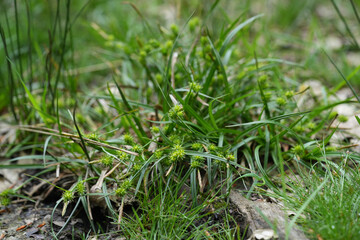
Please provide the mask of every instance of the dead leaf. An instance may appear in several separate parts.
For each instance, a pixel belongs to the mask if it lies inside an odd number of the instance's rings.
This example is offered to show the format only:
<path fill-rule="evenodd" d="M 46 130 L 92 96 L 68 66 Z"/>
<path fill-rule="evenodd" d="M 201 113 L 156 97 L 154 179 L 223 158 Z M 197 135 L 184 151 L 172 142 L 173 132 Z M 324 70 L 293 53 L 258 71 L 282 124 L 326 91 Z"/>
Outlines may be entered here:
<path fill-rule="evenodd" d="M 40 224 L 37 226 L 37 228 L 41 228 L 47 224 L 44 222 Z"/>
<path fill-rule="evenodd" d="M 39 230 L 38 228 L 32 227 L 34 228 L 30 228 L 30 229 L 26 231 L 25 235 L 30 238 L 33 234 L 37 233 Z"/>
<path fill-rule="evenodd" d="M 0 240 L 6 239 L 5 238 L 6 234 L 4 233 L 3 232 L 0 236 Z"/>
<path fill-rule="evenodd" d="M 317 234 L 317 239 L 319 240 L 323 240 L 323 238 L 319 235 L 321 234 Z"/>
<path fill-rule="evenodd" d="M 65 226 L 65 222 L 63 221 L 53 221 L 53 224 L 57 226 L 61 227 Z"/>

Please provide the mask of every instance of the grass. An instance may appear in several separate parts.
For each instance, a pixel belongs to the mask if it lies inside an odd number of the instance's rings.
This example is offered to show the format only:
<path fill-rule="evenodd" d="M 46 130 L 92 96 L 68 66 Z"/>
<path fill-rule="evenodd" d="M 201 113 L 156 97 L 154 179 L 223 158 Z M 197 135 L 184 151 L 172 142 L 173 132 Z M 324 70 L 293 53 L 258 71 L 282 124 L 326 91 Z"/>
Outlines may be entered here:
<path fill-rule="evenodd" d="M 245 1 L 238 6 L 231 1 L 208 3 L 184 1 L 176 5 L 162 4 L 158 1 L 122 3 L 92 1 L 86 2 L 69 0 L 44 3 L 40 1 L 4 2 L 0 4 L 4 12 L 0 20 L 1 47 L 0 55 L 7 62 L 0 67 L 1 121 L 8 122 L 17 130 L 16 139 L 2 146 L 4 159 L 0 168 L 39 169 L 29 180 L 44 179 L 46 172 L 72 173 L 75 180 L 68 186 L 56 186 L 62 194 L 55 206 L 71 216 L 82 208 L 90 225 L 89 231 L 100 236 L 122 235 L 128 238 L 157 239 L 245 239 L 247 233 L 227 210 L 228 195 L 233 186 L 243 185 L 245 195 L 266 194 L 270 190 L 296 213 L 288 228 L 297 221 L 311 238 L 337 239 L 338 235 L 350 240 L 359 236 L 356 204 L 358 200 L 354 185 L 358 183 L 358 153 L 347 150 L 347 146 L 335 146 L 332 137 L 339 129 L 331 127 L 336 119 L 346 119 L 334 113 L 333 108 L 342 104 L 355 104 L 353 98 L 340 101 L 333 98 L 337 91 L 347 84 L 357 98 L 355 78 L 359 71 L 345 61 L 346 52 L 356 48 L 353 31 L 347 21 L 357 22 L 357 6 L 353 3 L 340 7 L 334 0 L 330 9 L 340 16 L 331 20 L 344 25 L 343 37 L 354 43 L 334 52 L 326 50 L 327 55 L 313 44 L 315 34 L 320 39 L 333 29 L 319 27 L 324 21 L 321 17 L 309 14 L 320 6 L 329 7 L 325 1 L 304 1 L 288 13 L 286 5 L 266 3 L 272 13 L 258 7 L 251 1 Z M 8 206 L 14 198 L 26 197 L 22 190 L 28 182 L 0 194 L 2 205 Z M 323 80 L 322 96 L 315 95 L 300 83 L 309 77 Z M 95 207 L 101 207 L 109 225 L 101 227 L 101 221 L 93 213 Z M 62 230 L 52 228 L 52 237 L 57 238 Z M 287 181 L 288 175 L 298 175 L 298 181 Z M 166 11 L 170 11 L 170 17 L 179 16 L 171 20 L 165 20 Z M 352 10 L 354 14 L 342 15 L 343 10 Z M 213 221 L 216 213 L 220 212 L 221 220 Z M 323 206 L 335 206 L 330 212 Z M 299 37 L 308 32 L 305 41 Z M 301 104 L 301 98 L 307 99 L 306 104 Z M 28 159 L 34 159 L 33 163 L 24 163 Z M 90 236 L 82 232 L 82 239 Z"/>
<path fill-rule="evenodd" d="M 314 168 L 309 172 L 302 172 L 299 180 L 289 184 L 292 194 L 286 201 L 290 203 L 293 208 L 298 209 L 310 198 L 312 200 L 307 202 L 306 206 L 299 216 L 299 221 L 302 222 L 304 227 L 311 235 L 320 236 L 325 239 L 353 239 L 358 236 L 359 230 L 356 226 L 358 219 L 358 208 L 357 204 L 359 197 L 358 193 L 354 190 L 359 182 L 358 175 L 358 171 L 352 167 L 348 167 L 348 162 L 357 161 L 346 155 L 341 156 L 342 162 L 337 164 L 330 160 L 332 154 L 328 154 L 331 156 L 324 155 L 323 160 L 319 163 L 325 169 L 325 173 L 319 174 Z"/>

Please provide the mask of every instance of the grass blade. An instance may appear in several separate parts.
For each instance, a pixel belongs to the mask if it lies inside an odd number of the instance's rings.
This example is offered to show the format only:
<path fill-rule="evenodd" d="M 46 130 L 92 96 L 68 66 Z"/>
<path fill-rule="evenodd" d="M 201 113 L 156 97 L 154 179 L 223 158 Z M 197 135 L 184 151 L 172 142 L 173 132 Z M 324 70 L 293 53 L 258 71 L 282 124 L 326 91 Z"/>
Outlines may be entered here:
<path fill-rule="evenodd" d="M 233 30 L 231 31 L 225 39 L 220 49 L 219 54 L 221 57 L 224 54 L 225 50 L 233 37 L 242 29 L 249 24 L 259 18 L 263 16 L 263 14 L 260 14 L 253 17 L 252 17 L 239 25 Z"/>

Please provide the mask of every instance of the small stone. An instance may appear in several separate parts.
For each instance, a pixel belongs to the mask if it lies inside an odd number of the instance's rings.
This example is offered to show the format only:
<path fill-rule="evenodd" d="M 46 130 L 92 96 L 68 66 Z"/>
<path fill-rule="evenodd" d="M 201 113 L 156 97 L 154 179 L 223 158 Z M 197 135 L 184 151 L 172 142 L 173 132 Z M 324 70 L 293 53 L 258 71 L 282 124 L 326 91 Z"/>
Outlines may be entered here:
<path fill-rule="evenodd" d="M 253 239 L 260 240 L 265 240 L 278 239 L 274 230 L 270 229 L 258 229 L 254 231 L 253 235 Z"/>

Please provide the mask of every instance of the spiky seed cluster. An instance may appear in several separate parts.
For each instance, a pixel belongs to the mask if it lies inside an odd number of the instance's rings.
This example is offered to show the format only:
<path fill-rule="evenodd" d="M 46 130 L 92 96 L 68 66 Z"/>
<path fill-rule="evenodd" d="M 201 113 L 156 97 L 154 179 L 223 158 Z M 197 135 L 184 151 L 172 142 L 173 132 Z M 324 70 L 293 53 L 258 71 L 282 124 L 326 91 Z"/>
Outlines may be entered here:
<path fill-rule="evenodd" d="M 175 145 L 173 149 L 173 152 L 171 152 L 170 157 L 170 161 L 173 163 L 181 160 L 184 159 L 185 155 L 185 151 L 183 147 L 180 145 Z"/>
<path fill-rule="evenodd" d="M 173 119 L 180 118 L 182 118 L 184 115 L 183 107 L 180 105 L 175 105 L 174 107 L 170 109 L 169 113 L 169 117 Z"/>
<path fill-rule="evenodd" d="M 203 87 L 199 84 L 195 82 L 191 82 L 190 84 L 190 88 L 196 93 L 198 93 L 202 88 Z"/>
<path fill-rule="evenodd" d="M 333 111 L 330 113 L 328 118 L 331 119 L 335 118 L 338 114 L 336 111 Z"/>
<path fill-rule="evenodd" d="M 4 190 L 4 191 L 0 193 L 0 204 L 1 206 L 5 206 L 5 207 L 9 205 L 10 205 L 11 202 L 11 198 L 10 200 L 9 195 L 14 194 L 14 190 L 10 189 L 8 189 Z"/>
<path fill-rule="evenodd" d="M 134 143 L 134 140 L 133 136 L 128 133 L 126 134 L 125 135 L 124 133 L 123 138 L 126 144 L 131 145 Z"/>
<path fill-rule="evenodd" d="M 179 32 L 179 29 L 177 25 L 175 24 L 171 24 L 170 28 L 174 36 L 177 36 Z"/>
<path fill-rule="evenodd" d="M 216 152 L 218 148 L 216 148 L 218 147 L 213 144 L 209 144 L 211 145 L 208 145 L 208 150 L 211 152 Z"/>
<path fill-rule="evenodd" d="M 103 165 L 106 167 L 111 167 L 113 164 L 113 159 L 112 157 L 108 155 L 104 155 L 101 159 L 102 166 Z"/>
<path fill-rule="evenodd" d="M 65 191 L 64 192 L 62 196 L 63 200 L 65 203 L 68 202 L 72 201 L 74 197 L 74 195 L 72 191 L 67 190 Z"/>
<path fill-rule="evenodd" d="M 265 89 L 269 88 L 269 84 L 268 77 L 267 75 L 263 75 L 261 76 L 260 76 L 258 80 L 258 85 L 259 83 L 260 88 Z"/>
<path fill-rule="evenodd" d="M 115 191 L 115 195 L 119 197 L 123 197 L 126 193 L 127 192 L 126 189 L 119 187 L 121 188 L 117 188 Z"/>
<path fill-rule="evenodd" d="M 154 48 L 158 48 L 160 45 L 159 41 L 158 41 L 155 39 L 150 39 L 149 44 Z"/>
<path fill-rule="evenodd" d="M 331 146 L 329 146 L 325 148 L 327 150 L 325 151 L 332 152 L 337 150 L 337 148 L 332 146 Z"/>
<path fill-rule="evenodd" d="M 258 81 L 260 85 L 264 88 L 267 87 L 267 82 L 268 78 L 267 75 L 263 75 L 259 77 Z"/>
<path fill-rule="evenodd" d="M 200 41 L 202 45 L 206 45 L 208 42 L 208 40 L 206 36 L 202 36 L 200 39 Z"/>
<path fill-rule="evenodd" d="M 265 93 L 264 91 L 264 96 L 263 97 L 265 101 L 270 101 L 272 96 L 273 96 L 273 93 L 271 92 L 266 91 Z"/>
<path fill-rule="evenodd" d="M 0 205 L 2 206 L 6 206 L 5 207 L 9 205 L 10 205 L 11 201 L 9 197 L 1 197 Z"/>
<path fill-rule="evenodd" d="M 155 126 L 151 127 L 151 132 L 154 134 L 158 134 L 160 131 L 159 127 Z"/>
<path fill-rule="evenodd" d="M 132 149 L 134 152 L 141 153 L 143 151 L 143 147 L 141 145 L 135 144 Z"/>
<path fill-rule="evenodd" d="M 160 84 L 161 84 L 163 80 L 163 76 L 159 73 L 158 72 L 155 76 L 155 80 Z"/>
<path fill-rule="evenodd" d="M 189 22 L 188 25 L 190 31 L 193 32 L 199 24 L 200 22 L 199 18 L 197 17 L 192 18 Z"/>
<path fill-rule="evenodd" d="M 173 46 L 173 42 L 172 40 L 168 40 L 167 43 L 166 41 L 164 45 L 163 43 L 160 47 L 161 49 L 161 53 L 164 55 L 166 55 L 170 50 Z"/>
<path fill-rule="evenodd" d="M 154 153 L 154 155 L 156 159 L 160 159 L 163 155 L 163 151 L 159 150 L 156 150 Z"/>
<path fill-rule="evenodd" d="M 123 161 L 125 161 L 129 160 L 129 155 L 127 153 L 120 151 L 118 153 L 118 158 Z"/>
<path fill-rule="evenodd" d="M 279 97 L 276 99 L 276 103 L 280 106 L 282 106 L 286 104 L 287 103 L 286 99 L 282 98 L 284 97 Z"/>
<path fill-rule="evenodd" d="M 301 145 L 297 145 L 292 148 L 292 152 L 296 154 L 297 155 L 302 155 L 304 151 L 303 147 Z"/>
<path fill-rule="evenodd" d="M 83 181 L 79 181 L 76 186 L 76 190 L 79 194 L 80 195 L 84 195 L 85 193 L 85 187 Z"/>
<path fill-rule="evenodd" d="M 139 171 L 141 169 L 142 165 L 138 163 L 135 163 L 133 166 L 132 170 L 135 172 Z"/>
<path fill-rule="evenodd" d="M 218 74 L 217 76 L 217 80 L 220 80 L 218 81 L 223 82 L 225 78 L 223 74 Z"/>
<path fill-rule="evenodd" d="M 176 134 L 173 134 L 169 136 L 169 140 L 174 144 L 176 145 L 180 145 L 181 144 L 181 140 L 180 136 Z"/>
<path fill-rule="evenodd" d="M 150 44 L 146 44 L 144 47 L 144 51 L 148 54 L 149 53 L 153 50 L 153 48 Z"/>
<path fill-rule="evenodd" d="M 140 63 L 145 64 L 146 63 L 146 59 L 147 53 L 145 50 L 141 50 L 139 54 L 139 59 Z"/>
<path fill-rule="evenodd" d="M 201 143 L 195 142 L 197 143 L 193 143 L 191 147 L 193 150 L 199 151 L 203 148 Z"/>
<path fill-rule="evenodd" d="M 84 136 L 86 136 L 86 137 L 92 140 L 99 140 L 99 136 L 95 133 L 91 133 Z"/>
<path fill-rule="evenodd" d="M 340 123 L 341 121 L 343 123 L 348 121 L 348 117 L 344 115 L 339 115 L 338 119 Z"/>
<path fill-rule="evenodd" d="M 226 157 L 226 159 L 230 161 L 234 161 L 235 160 L 235 156 L 232 154 L 227 154 Z"/>
<path fill-rule="evenodd" d="M 291 98 L 295 95 L 294 91 L 289 91 L 285 92 L 285 97 L 289 99 L 290 98 Z"/>
<path fill-rule="evenodd" d="M 121 185 L 120 187 L 115 190 L 115 192 L 116 196 L 121 197 L 122 197 L 127 193 L 130 188 L 132 184 L 130 180 L 128 179 L 126 179 Z"/>
<path fill-rule="evenodd" d="M 308 129 L 313 130 L 316 128 L 316 124 L 313 122 L 309 122 L 306 126 Z"/>
<path fill-rule="evenodd" d="M 201 167 L 204 160 L 204 158 L 200 156 L 193 156 L 192 158 L 191 165 L 190 163 L 191 168 L 199 168 Z"/>
<path fill-rule="evenodd" d="M 217 159 L 216 161 L 215 159 L 215 163 L 219 165 L 218 166 L 222 168 L 223 169 L 227 168 L 226 167 L 226 163 L 223 161 Z M 218 156 L 220 158 L 225 159 L 225 157 L 222 153 L 218 152 L 217 151 L 216 156 Z"/>
<path fill-rule="evenodd" d="M 303 126 L 296 126 L 295 125 L 294 130 L 299 133 L 303 133 L 305 131 L 305 127 Z"/>
<path fill-rule="evenodd" d="M 13 189 L 6 189 L 0 193 L 0 197 L 8 197 L 10 195 L 15 193 Z"/>

